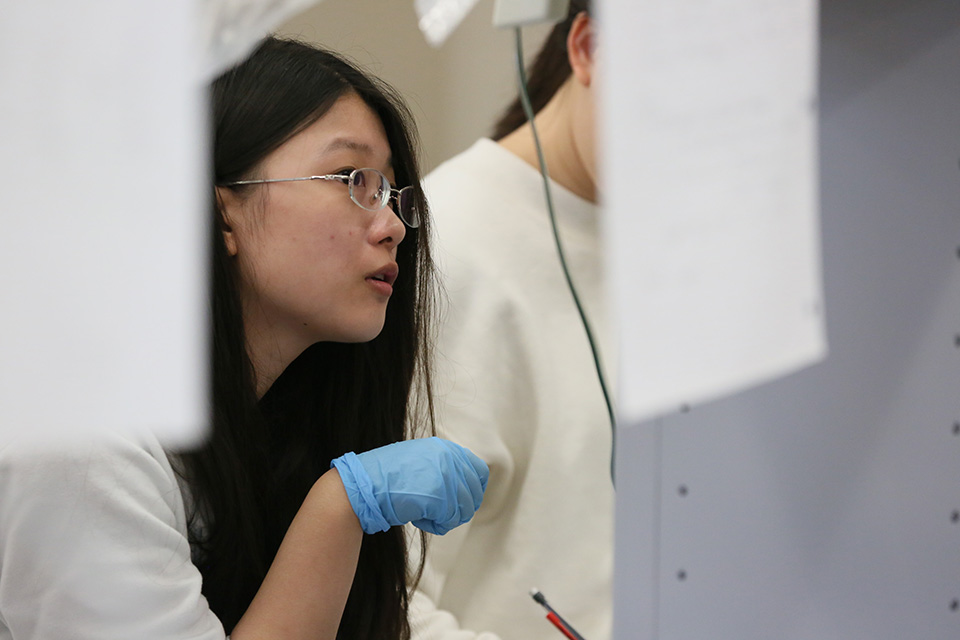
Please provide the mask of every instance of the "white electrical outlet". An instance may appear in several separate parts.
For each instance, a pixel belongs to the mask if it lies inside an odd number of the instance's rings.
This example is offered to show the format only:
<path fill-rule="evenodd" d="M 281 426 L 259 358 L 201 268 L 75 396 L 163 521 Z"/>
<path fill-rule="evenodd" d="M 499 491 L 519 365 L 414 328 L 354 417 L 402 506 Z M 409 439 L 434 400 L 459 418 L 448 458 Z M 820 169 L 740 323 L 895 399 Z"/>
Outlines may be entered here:
<path fill-rule="evenodd" d="M 494 8 L 493 24 L 497 27 L 504 28 L 511 28 L 549 22 L 558 22 L 566 17 L 569 9 L 569 0 L 496 0 Z"/>

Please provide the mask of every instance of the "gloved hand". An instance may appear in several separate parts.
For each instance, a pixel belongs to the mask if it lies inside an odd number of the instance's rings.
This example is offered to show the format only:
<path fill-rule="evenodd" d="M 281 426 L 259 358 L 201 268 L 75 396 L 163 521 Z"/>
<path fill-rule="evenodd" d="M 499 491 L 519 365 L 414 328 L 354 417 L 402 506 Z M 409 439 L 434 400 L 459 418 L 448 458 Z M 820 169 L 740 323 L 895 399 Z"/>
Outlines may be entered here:
<path fill-rule="evenodd" d="M 489 473 L 487 465 L 469 450 L 447 440 L 432 437 L 404 441 L 388 445 L 357 455 L 350 452 L 332 461 L 331 466 L 337 469 L 351 504 L 365 533 L 375 533 L 409 522 L 426 532 L 441 535 L 470 520 L 481 504 Z"/>

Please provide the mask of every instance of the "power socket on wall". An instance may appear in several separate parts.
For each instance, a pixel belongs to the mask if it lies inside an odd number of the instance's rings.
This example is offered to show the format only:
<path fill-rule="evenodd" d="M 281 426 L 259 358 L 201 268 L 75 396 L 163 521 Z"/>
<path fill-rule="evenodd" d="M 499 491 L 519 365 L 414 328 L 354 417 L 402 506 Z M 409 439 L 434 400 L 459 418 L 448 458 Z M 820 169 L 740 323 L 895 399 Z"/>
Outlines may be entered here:
<path fill-rule="evenodd" d="M 512 28 L 547 22 L 558 22 L 566 17 L 569 7 L 569 0 L 495 0 L 493 23 L 495 27 L 504 28 Z"/>

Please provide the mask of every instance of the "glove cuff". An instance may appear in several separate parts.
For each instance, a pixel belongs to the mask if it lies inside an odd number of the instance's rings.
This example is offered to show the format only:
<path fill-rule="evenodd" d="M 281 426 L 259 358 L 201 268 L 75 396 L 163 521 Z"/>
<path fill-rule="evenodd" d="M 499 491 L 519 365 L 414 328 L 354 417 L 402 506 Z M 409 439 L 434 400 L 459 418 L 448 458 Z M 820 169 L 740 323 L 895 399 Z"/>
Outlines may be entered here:
<path fill-rule="evenodd" d="M 357 457 L 353 452 L 348 452 L 342 456 L 331 461 L 331 466 L 337 469 L 347 493 L 348 498 L 364 532 L 369 534 L 387 531 L 391 526 L 384 517 L 374 495 L 372 480 Z"/>

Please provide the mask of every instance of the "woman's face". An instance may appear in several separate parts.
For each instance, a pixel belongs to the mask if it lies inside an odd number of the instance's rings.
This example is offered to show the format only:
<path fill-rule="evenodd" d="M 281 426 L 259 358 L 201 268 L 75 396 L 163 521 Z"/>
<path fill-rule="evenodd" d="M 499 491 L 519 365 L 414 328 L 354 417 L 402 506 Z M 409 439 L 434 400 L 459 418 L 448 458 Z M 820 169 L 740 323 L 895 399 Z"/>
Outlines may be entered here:
<path fill-rule="evenodd" d="M 347 185 L 337 181 L 315 180 L 261 184 L 242 199 L 228 189 L 220 189 L 227 225 L 224 235 L 228 250 L 238 260 L 241 274 L 245 329 L 249 340 L 277 356 L 289 361 L 313 343 L 322 341 L 353 342 L 369 341 L 378 335 L 384 324 L 386 308 L 398 273 L 396 250 L 405 235 L 405 226 L 389 206 L 377 212 L 366 211 L 351 200 Z M 359 96 L 350 92 L 339 99 L 325 115 L 270 154 L 258 169 L 257 178 L 270 179 L 336 174 L 358 168 L 374 167 L 394 181 L 390 149 L 381 121 Z"/>

